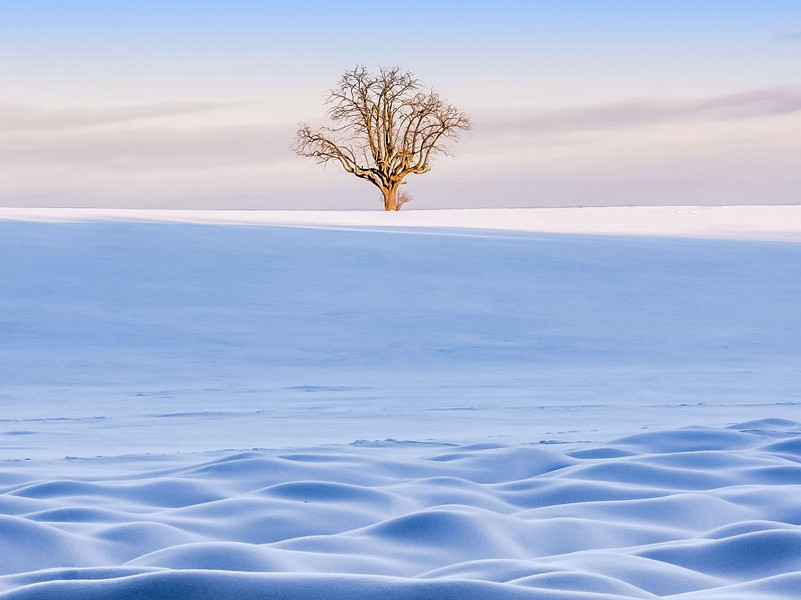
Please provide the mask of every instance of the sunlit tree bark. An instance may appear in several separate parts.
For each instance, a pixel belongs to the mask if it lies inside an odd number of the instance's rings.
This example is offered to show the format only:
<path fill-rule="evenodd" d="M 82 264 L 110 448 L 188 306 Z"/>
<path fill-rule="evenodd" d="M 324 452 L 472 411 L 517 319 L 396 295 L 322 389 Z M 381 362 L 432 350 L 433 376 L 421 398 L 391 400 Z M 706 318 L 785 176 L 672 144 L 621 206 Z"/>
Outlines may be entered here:
<path fill-rule="evenodd" d="M 424 90 L 422 85 L 411 73 L 402 71 L 397 67 L 381 69 L 374 75 L 362 66 L 344 73 L 337 87 L 329 91 L 327 99 L 330 125 L 314 130 L 302 123 L 297 134 L 295 149 L 297 155 L 315 158 L 321 164 L 333 162 L 348 172 L 375 185 L 381 192 L 385 211 L 396 211 L 410 199 L 409 194 L 397 191 L 407 175 L 427 173 L 430 169 L 430 159 L 437 154 L 446 154 L 446 144 L 456 140 L 459 132 L 469 130 L 471 125 L 467 114 L 442 100 L 434 90 Z"/>

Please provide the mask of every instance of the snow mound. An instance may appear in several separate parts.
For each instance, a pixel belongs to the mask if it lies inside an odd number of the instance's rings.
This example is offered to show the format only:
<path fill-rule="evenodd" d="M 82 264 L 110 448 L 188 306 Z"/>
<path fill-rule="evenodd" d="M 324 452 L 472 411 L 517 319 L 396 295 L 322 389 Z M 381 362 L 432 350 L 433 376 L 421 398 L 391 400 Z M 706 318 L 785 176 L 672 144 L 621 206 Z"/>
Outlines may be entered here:
<path fill-rule="evenodd" d="M 606 600 L 669 598 L 673 600 L 797 599 L 801 577 L 801 515 L 797 501 L 801 488 L 797 450 L 801 441 L 801 423 L 768 419 L 723 429 L 699 427 L 647 432 L 568 452 L 549 447 L 481 443 L 442 447 L 429 444 L 347 445 L 276 451 L 256 450 L 207 455 L 125 457 L 52 462 L 26 461 L 2 463 L 0 475 L 5 483 L 0 496 L 0 599 L 293 599 L 328 598 Z M 68 462 L 71 476 L 62 476 Z"/>

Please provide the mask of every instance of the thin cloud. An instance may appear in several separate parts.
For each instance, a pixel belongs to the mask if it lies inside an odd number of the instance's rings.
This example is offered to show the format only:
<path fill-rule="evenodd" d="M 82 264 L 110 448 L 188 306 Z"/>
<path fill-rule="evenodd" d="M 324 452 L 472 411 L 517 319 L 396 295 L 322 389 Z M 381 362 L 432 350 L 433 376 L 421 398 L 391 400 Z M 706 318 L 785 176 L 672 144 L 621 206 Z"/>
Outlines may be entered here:
<path fill-rule="evenodd" d="M 292 138 L 292 128 L 279 126 L 226 126 L 191 130 L 158 128 L 144 128 L 133 130 L 104 129 L 61 132 L 57 134 L 41 132 L 21 132 L 0 137 L 0 163 L 4 166 L 38 166 L 71 165 L 111 169 L 180 169 L 207 168 L 261 164 L 289 159 L 292 155 L 289 150 Z"/>
<path fill-rule="evenodd" d="M 77 108 L 61 109 L 50 109 L 36 106 L 9 104 L 0 104 L 0 131 L 6 132 L 17 131 L 53 131 L 73 129 L 79 129 L 121 124 L 145 119 L 172 116 L 179 116 L 211 111 L 223 108 L 231 105 L 212 103 L 177 103 L 142 106 L 133 106 L 98 109 Z"/>
<path fill-rule="evenodd" d="M 685 121 L 735 121 L 756 118 L 786 115 L 801 112 L 801 86 L 765 89 L 703 99 L 676 101 L 664 101 L 646 100 L 562 110 L 544 110 L 533 113 L 518 114 L 515 119 L 499 118 L 484 121 L 487 131 L 502 134 L 539 135 L 559 135 L 601 130 L 625 129 Z"/>
<path fill-rule="evenodd" d="M 778 34 L 777 37 L 780 41 L 791 42 L 801 41 L 801 31 L 794 31 L 790 32 L 786 32 Z"/>

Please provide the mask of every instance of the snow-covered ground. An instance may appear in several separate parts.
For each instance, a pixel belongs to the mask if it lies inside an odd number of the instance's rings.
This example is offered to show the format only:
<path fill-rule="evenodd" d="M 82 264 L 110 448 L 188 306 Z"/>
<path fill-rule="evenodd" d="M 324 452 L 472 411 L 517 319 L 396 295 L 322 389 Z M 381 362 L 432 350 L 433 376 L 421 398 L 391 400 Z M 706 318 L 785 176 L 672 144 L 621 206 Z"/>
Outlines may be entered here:
<path fill-rule="evenodd" d="M 326 598 L 747 599 L 797 599 L 801 583 L 801 250 L 801 207 L 645 208 L 337 213 L 0 209 L 0 573 L 0 598 Z"/>
<path fill-rule="evenodd" d="M 68 208 L 37 209 L 0 207 L 0 220 L 67 222 L 101 221 L 105 220 L 210 224 L 293 226 L 297 227 L 420 228 L 471 229 L 608 235 L 697 236 L 718 238 L 801 241 L 801 205 L 754 206 L 650 206 L 518 209 L 410 210 L 388 214 L 381 211 L 290 211 L 122 209 Z"/>

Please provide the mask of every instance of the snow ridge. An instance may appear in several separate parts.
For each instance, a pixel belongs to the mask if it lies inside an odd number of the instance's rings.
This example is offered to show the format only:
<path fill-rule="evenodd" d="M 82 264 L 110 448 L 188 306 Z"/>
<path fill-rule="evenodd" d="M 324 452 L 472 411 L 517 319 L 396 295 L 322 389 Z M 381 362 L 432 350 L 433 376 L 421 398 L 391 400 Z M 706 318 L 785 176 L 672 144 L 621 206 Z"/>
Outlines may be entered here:
<path fill-rule="evenodd" d="M 625 206 L 558 208 L 516 208 L 409 210 L 388 214 L 381 211 L 323 211 L 192 209 L 179 210 L 159 209 L 64 208 L 0 208 L 0 220 L 59 222 L 118 221 L 242 225 L 262 225 L 325 228 L 418 228 L 407 232 L 422 235 L 425 228 L 609 235 L 643 235 L 801 241 L 801 205 L 744 205 L 740 206 Z M 477 235 L 463 230 L 452 235 Z"/>

